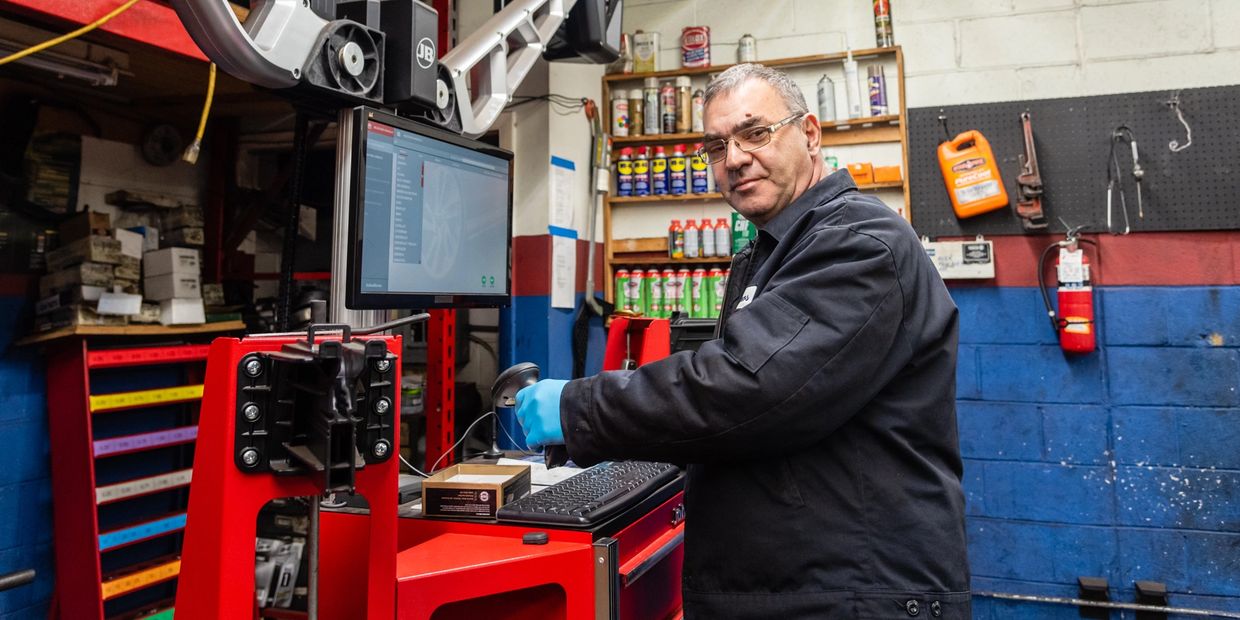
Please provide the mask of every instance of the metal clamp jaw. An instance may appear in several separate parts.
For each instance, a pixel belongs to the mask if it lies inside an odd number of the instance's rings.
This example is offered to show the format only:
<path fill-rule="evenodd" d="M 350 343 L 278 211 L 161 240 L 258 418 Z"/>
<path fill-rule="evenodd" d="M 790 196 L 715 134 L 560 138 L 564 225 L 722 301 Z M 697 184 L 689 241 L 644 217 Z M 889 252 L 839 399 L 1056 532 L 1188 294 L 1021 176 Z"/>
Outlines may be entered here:
<path fill-rule="evenodd" d="M 353 340 L 348 326 L 318 325 L 308 329 L 307 340 L 284 346 L 280 351 L 255 353 L 241 358 L 236 374 L 234 462 L 245 473 L 270 472 L 279 475 L 306 475 L 315 476 L 322 492 L 353 491 L 356 470 L 391 459 L 396 448 L 395 431 L 400 406 L 395 391 L 396 356 L 387 350 L 384 340 Z M 340 330 L 340 336 L 315 342 L 315 331 Z"/>

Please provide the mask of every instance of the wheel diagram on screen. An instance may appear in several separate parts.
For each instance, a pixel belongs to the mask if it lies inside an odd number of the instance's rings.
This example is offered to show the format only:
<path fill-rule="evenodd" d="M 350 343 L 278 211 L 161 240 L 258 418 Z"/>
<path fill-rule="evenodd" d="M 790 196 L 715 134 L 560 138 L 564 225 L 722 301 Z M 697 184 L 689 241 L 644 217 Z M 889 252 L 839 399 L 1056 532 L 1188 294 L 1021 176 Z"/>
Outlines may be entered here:
<path fill-rule="evenodd" d="M 425 165 L 424 203 L 428 208 L 422 209 L 423 219 L 423 265 L 429 275 L 440 280 L 453 270 L 461 253 L 464 236 L 464 212 L 466 208 L 463 198 L 465 193 L 460 173 L 429 160 Z"/>

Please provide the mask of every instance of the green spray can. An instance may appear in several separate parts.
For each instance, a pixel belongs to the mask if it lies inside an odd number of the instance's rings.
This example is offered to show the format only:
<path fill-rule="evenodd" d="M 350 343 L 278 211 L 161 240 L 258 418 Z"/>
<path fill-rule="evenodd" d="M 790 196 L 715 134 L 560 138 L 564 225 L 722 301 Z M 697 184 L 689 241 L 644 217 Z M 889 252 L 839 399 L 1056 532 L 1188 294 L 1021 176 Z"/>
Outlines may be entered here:
<path fill-rule="evenodd" d="M 660 277 L 660 281 L 663 287 L 663 305 L 661 318 L 670 318 L 673 311 L 676 310 L 680 302 L 681 292 L 679 288 L 675 286 L 676 280 L 676 272 L 669 268 L 662 271 Z"/>
<path fill-rule="evenodd" d="M 718 268 L 713 268 L 708 272 L 707 279 L 707 292 L 709 299 L 709 303 L 707 308 L 708 318 L 719 318 L 726 291 L 726 282 L 723 274 L 723 270 Z"/>
<path fill-rule="evenodd" d="M 705 269 L 694 269 L 690 277 L 689 290 L 690 290 L 689 301 L 689 316 L 692 318 L 708 318 L 707 309 L 709 301 L 706 284 L 706 279 L 707 275 Z"/>
<path fill-rule="evenodd" d="M 660 273 L 657 269 L 650 269 L 643 274 L 643 296 L 644 306 L 643 315 L 648 317 L 657 318 L 664 318 L 663 307 L 665 295 L 665 291 L 661 280 Z"/>
<path fill-rule="evenodd" d="M 617 310 L 627 310 L 627 285 L 630 278 L 630 271 L 623 269 L 616 271 L 614 286 L 615 286 L 614 295 L 614 302 Z"/>
<path fill-rule="evenodd" d="M 689 315 L 690 310 L 691 280 L 691 276 L 690 271 L 686 268 L 682 268 L 677 270 L 674 277 L 673 304 L 673 310 Z"/>
<path fill-rule="evenodd" d="M 625 309 L 635 313 L 639 313 L 643 312 L 644 307 L 642 279 L 642 272 L 639 270 L 634 270 L 630 275 L 625 285 Z"/>

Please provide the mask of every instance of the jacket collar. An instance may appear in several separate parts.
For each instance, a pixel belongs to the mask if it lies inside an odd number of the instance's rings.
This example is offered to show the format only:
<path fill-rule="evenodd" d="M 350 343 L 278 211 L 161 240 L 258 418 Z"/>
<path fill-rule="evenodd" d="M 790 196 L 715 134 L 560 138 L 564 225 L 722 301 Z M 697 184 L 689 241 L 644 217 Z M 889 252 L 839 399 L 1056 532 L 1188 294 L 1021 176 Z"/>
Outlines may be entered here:
<path fill-rule="evenodd" d="M 827 203 L 846 191 L 855 189 L 856 186 L 847 170 L 842 169 L 823 178 L 816 184 L 809 188 L 762 227 L 761 231 L 771 235 L 777 242 L 782 240 L 795 223 L 804 213 L 817 206 Z"/>

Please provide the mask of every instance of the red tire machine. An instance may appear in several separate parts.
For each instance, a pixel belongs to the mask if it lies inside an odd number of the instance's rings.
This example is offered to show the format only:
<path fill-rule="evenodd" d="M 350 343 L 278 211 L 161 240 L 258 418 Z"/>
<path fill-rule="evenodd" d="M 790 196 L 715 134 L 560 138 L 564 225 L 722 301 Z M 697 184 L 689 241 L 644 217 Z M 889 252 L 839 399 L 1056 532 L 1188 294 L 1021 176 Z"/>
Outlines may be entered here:
<path fill-rule="evenodd" d="M 184 548 L 176 608 L 179 618 L 246 618 L 255 616 L 254 583 L 256 521 L 260 509 L 272 499 L 297 496 L 317 498 L 334 491 L 364 495 L 370 509 L 323 510 L 317 537 L 318 570 L 311 569 L 311 600 L 319 619 L 475 618 L 482 614 L 514 619 L 583 618 L 670 618 L 679 614 L 684 510 L 680 485 L 671 486 L 591 530 L 508 525 L 493 522 L 433 519 L 412 515 L 397 506 L 398 452 L 399 337 L 371 335 L 386 325 L 360 332 L 338 325 L 312 327 L 306 334 L 217 339 L 210 350 Z M 618 318 L 610 329 L 606 358 L 608 368 L 618 368 L 625 359 L 638 364 L 667 355 L 667 321 Z M 546 544 L 528 544 L 527 533 L 546 532 Z"/>

